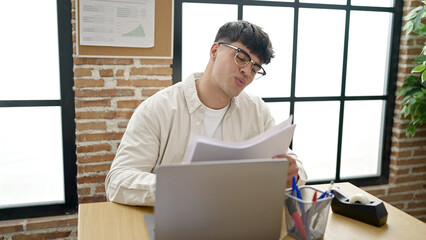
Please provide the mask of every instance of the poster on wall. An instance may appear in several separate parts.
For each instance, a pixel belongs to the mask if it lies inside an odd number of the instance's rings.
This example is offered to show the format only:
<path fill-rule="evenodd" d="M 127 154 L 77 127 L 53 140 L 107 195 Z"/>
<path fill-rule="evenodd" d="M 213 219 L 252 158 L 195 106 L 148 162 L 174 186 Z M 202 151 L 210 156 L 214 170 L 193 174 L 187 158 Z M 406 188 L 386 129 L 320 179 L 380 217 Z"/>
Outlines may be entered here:
<path fill-rule="evenodd" d="M 93 46 L 131 47 L 146 48 L 150 48 L 154 47 L 155 20 L 155 0 L 80 0 L 79 9 L 79 25 L 80 29 L 79 34 L 80 45 Z"/>

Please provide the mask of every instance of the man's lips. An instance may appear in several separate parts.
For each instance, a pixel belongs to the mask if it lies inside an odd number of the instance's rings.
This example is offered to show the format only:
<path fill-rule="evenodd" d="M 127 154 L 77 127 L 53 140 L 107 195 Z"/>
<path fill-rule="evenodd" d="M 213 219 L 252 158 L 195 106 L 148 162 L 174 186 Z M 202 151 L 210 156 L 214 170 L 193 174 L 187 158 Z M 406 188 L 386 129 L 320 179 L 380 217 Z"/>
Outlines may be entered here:
<path fill-rule="evenodd" d="M 240 77 L 237 77 L 235 78 L 238 86 L 242 87 L 246 86 L 246 80 L 244 78 Z"/>

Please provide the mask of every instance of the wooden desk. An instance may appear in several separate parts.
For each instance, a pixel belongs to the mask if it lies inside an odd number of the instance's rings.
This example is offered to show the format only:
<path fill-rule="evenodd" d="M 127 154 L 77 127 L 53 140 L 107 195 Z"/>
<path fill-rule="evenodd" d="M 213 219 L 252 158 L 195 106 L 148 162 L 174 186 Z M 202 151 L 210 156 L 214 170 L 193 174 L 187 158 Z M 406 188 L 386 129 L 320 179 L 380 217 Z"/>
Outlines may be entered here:
<path fill-rule="evenodd" d="M 128 240 L 137 239 L 149 239 L 145 226 L 143 214 L 153 213 L 153 207 L 139 207 L 129 206 L 108 202 L 94 203 L 80 204 L 79 208 L 78 227 L 78 240 L 109 240 L 124 239 Z M 343 239 L 347 240 L 354 239 L 412 239 L 425 239 L 426 233 L 426 224 L 396 208 L 386 203 L 385 204 L 388 214 L 387 224 L 380 228 L 333 213 L 330 208 L 330 213 L 325 234 L 324 239 Z M 342 192 L 349 196 L 360 192 L 366 194 L 370 200 L 378 200 L 377 198 L 369 194 L 349 183 L 339 183 L 334 186 L 338 186 Z M 287 235 L 285 224 L 285 215 L 283 211 L 283 221 L 281 235 L 280 239 L 295 239 Z M 327 189 L 329 185 L 315 185 L 314 187 L 323 190 Z"/>

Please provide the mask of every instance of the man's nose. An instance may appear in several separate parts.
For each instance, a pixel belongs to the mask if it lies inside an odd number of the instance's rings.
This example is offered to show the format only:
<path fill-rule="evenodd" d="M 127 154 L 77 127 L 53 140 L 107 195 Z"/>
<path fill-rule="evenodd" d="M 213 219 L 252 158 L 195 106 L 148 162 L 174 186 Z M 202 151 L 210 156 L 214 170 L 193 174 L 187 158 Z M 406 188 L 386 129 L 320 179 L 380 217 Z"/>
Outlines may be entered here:
<path fill-rule="evenodd" d="M 240 67 L 240 70 L 243 74 L 245 76 L 248 78 L 251 78 L 252 74 L 251 75 L 252 69 L 252 63 L 248 63 L 246 66 L 242 67 Z"/>

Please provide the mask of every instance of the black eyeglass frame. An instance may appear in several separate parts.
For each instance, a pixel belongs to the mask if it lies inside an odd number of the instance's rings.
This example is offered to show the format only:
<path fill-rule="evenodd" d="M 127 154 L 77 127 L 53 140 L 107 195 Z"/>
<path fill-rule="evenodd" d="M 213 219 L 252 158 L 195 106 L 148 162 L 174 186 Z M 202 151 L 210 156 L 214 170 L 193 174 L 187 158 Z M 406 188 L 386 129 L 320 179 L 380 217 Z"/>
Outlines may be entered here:
<path fill-rule="evenodd" d="M 256 79 L 258 79 L 263 76 L 266 75 L 266 72 L 263 67 L 259 64 L 253 61 L 248 53 L 242 49 L 228 43 L 224 42 L 218 42 L 218 44 L 224 45 L 233 49 L 236 50 L 236 53 L 234 57 L 234 61 L 237 66 L 243 67 L 247 66 L 251 61 L 252 65 L 251 69 L 252 73 L 254 73 L 253 77 Z M 240 52 L 244 54 L 248 59 L 248 61 L 243 61 L 246 63 L 243 65 L 238 64 L 236 59 L 239 52 L 240 54 Z M 259 67 L 259 71 L 255 71 L 254 69 L 255 65 L 257 67 Z M 258 77 L 256 77 L 256 74 L 258 74 Z"/>

